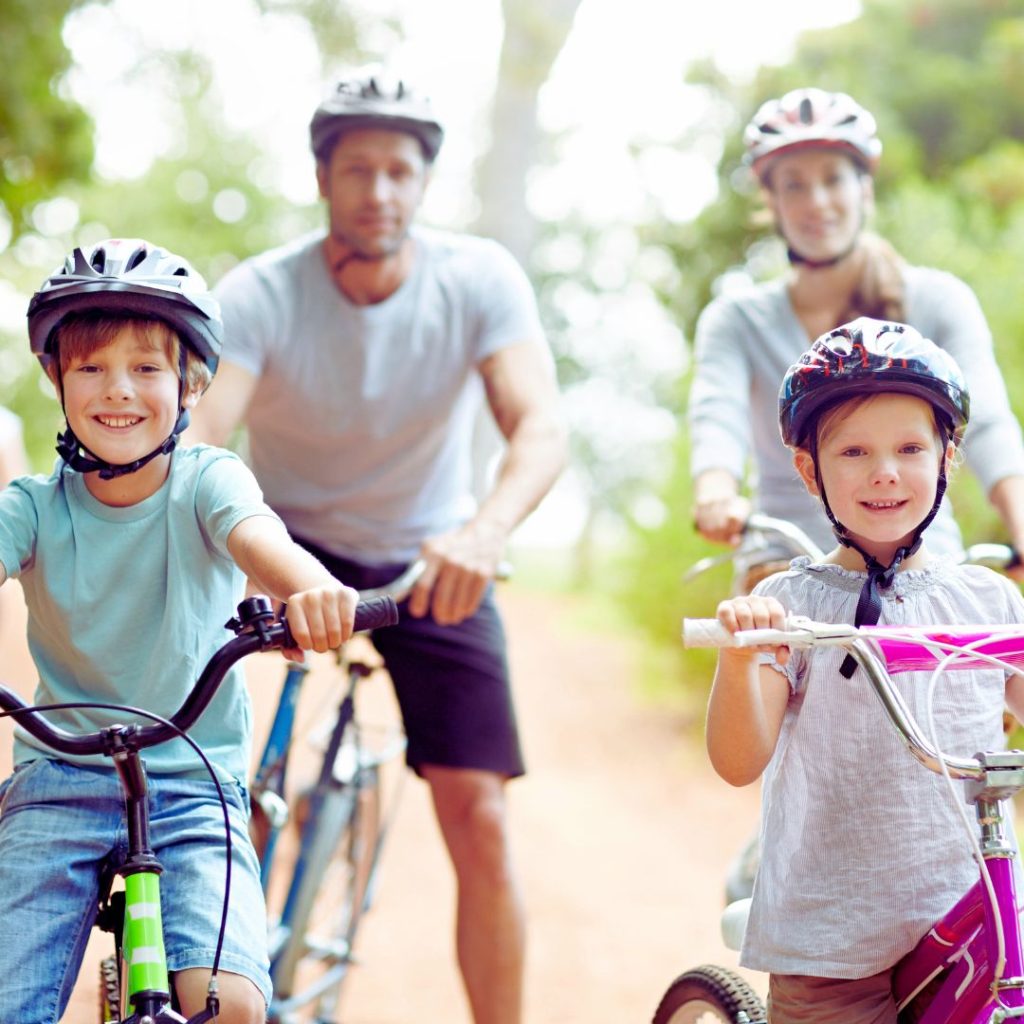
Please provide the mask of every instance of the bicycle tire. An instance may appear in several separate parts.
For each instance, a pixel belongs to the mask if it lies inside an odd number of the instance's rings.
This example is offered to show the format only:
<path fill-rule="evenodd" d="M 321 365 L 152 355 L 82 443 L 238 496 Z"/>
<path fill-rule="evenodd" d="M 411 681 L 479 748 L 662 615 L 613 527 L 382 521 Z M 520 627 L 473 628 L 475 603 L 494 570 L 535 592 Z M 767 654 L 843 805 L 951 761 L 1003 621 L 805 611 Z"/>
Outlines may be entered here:
<path fill-rule="evenodd" d="M 305 868 L 291 899 L 291 913 L 283 924 L 287 935 L 271 966 L 275 1005 L 291 1011 L 296 1006 L 317 1003 L 317 1020 L 329 1019 L 351 960 L 356 931 L 370 891 L 378 852 L 376 837 L 379 824 L 379 774 L 375 765 L 362 769 L 359 783 L 327 787 L 312 835 L 305 839 L 307 850 Z M 270 1020 L 284 1019 L 272 1004 Z"/>
<path fill-rule="evenodd" d="M 741 977 L 730 969 L 709 965 L 704 965 L 688 971 L 676 978 L 665 992 L 654 1015 L 652 1024 L 712 1024 L 717 1021 L 726 1024 L 763 1024 L 767 1019 L 763 1002 L 751 986 Z"/>

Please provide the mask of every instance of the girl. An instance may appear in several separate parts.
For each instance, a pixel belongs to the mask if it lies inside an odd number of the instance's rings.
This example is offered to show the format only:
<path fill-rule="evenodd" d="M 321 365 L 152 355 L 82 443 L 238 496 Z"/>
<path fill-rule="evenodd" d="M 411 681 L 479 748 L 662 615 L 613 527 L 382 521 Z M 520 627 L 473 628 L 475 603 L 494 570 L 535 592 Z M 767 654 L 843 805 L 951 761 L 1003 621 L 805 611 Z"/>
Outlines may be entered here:
<path fill-rule="evenodd" d="M 769 1018 L 773 1023 L 841 1021 L 845 1024 L 895 1024 L 896 1010 L 891 991 L 891 968 L 974 881 L 976 871 L 943 782 L 915 762 L 887 724 L 874 696 L 841 652 L 829 649 L 791 652 L 781 648 L 760 653 L 722 649 L 708 708 L 707 743 L 713 766 L 726 781 L 743 786 L 763 775 L 762 854 L 741 963 L 770 973 Z M 803 557 L 757 586 L 752 595 L 722 602 L 717 617 L 729 630 L 781 625 L 787 611 L 826 621 L 902 624 L 1024 621 L 1024 602 L 1010 581 L 980 566 L 964 566 L 931 557 L 921 537 L 944 496 L 947 471 L 968 420 L 969 398 L 960 372 L 952 358 L 908 326 L 862 318 L 822 336 L 787 373 L 779 398 L 781 432 L 803 484 L 820 502 L 840 544 L 818 565 Z M 940 747 L 965 756 L 1002 745 L 1002 706 L 1024 712 L 1024 685 L 994 669 L 958 672 L 954 682 L 937 690 L 936 717 Z M 923 716 L 921 676 L 907 675 L 902 689 L 913 714 Z"/>

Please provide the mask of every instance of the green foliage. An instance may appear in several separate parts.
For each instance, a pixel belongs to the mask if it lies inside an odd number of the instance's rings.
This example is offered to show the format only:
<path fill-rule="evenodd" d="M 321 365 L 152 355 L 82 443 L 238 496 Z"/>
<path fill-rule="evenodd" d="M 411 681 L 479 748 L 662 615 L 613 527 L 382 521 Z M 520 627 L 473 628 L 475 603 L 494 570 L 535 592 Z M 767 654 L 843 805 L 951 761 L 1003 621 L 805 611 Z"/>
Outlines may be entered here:
<path fill-rule="evenodd" d="M 0 217 L 5 210 L 15 236 L 22 230 L 24 213 L 36 202 L 47 197 L 64 181 L 87 175 L 92 161 L 91 121 L 78 105 L 60 94 L 60 78 L 67 69 L 71 60 L 60 36 L 63 19 L 82 0 L 0 0 L 0 64 L 4 69 L 0 85 Z"/>
<path fill-rule="evenodd" d="M 12 245 L 0 254 L 0 401 L 22 416 L 30 459 L 36 470 L 47 470 L 53 461 L 53 441 L 61 420 L 59 407 L 28 350 L 23 322 L 14 314 L 72 247 L 110 236 L 147 238 L 185 256 L 213 283 L 236 261 L 292 237 L 322 222 L 318 207 L 299 208 L 278 190 L 273 167 L 252 140 L 229 129 L 206 57 L 190 50 L 140 47 L 109 88 L 139 88 L 159 81 L 181 130 L 173 146 L 140 177 L 105 179 L 93 172 L 93 124 L 85 112 L 70 99 L 65 76 L 73 62 L 61 36 L 67 16 L 86 6 L 85 0 L 0 0 L 0 53 L 6 69 L 0 85 L 0 197 L 12 222 Z M 252 0 L 264 15 L 292 15 L 311 27 L 319 47 L 322 77 L 363 58 L 358 36 L 365 27 L 331 0 Z M 55 199 L 76 212 L 55 227 L 41 215 Z M 375 20 L 374 28 L 380 40 L 393 25 Z"/>
<path fill-rule="evenodd" d="M 760 217 L 758 195 L 741 164 L 741 127 L 764 99 L 807 84 L 849 92 L 877 115 L 885 149 L 877 180 L 876 228 L 912 262 L 945 268 L 966 280 L 976 291 L 992 329 L 998 357 L 1017 417 L 1024 417 L 1024 310 L 1019 301 L 1019 279 L 1024 260 L 1024 0 L 866 0 L 861 16 L 848 24 L 803 35 L 789 64 L 760 68 L 750 83 L 737 85 L 708 63 L 692 66 L 688 79 L 707 88 L 715 99 L 710 116 L 723 123 L 719 197 L 690 224 L 668 228 L 652 224 L 643 240 L 670 252 L 677 265 L 679 286 L 660 296 L 691 337 L 696 318 L 726 272 L 739 271 L 756 280 L 778 273 L 770 226 Z M 686 444 L 681 442 L 662 494 L 673 520 L 657 530 L 637 530 L 634 549 L 635 578 L 629 588 L 627 604 L 658 638 L 672 638 L 681 614 L 709 615 L 728 589 L 728 574 L 710 578 L 709 592 L 695 585 L 679 588 L 680 575 L 702 549 L 690 526 Z M 962 472 L 953 480 L 951 495 L 968 541 L 1003 539 L 1001 526 L 970 473 Z"/>

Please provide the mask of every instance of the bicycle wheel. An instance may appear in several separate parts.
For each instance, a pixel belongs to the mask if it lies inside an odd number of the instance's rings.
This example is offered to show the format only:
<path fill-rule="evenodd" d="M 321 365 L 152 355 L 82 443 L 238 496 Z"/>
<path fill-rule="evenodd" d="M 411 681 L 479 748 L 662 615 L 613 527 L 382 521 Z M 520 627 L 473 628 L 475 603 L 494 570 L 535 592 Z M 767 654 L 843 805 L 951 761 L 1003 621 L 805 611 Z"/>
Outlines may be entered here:
<path fill-rule="evenodd" d="M 760 997 L 744 979 L 729 969 L 704 964 L 681 975 L 669 986 L 654 1015 L 652 1024 L 712 1024 L 719 1021 L 728 1024 L 753 1024 L 766 1021 L 765 1009 Z"/>
<path fill-rule="evenodd" d="M 306 854 L 301 876 L 294 883 L 281 924 L 286 937 L 278 953 L 272 959 L 271 974 L 275 991 L 270 1021 L 285 1020 L 300 1007 L 316 1004 L 316 1020 L 331 1020 L 342 982 L 352 961 L 352 949 L 361 914 L 367 905 L 377 859 L 379 822 L 379 778 L 376 765 L 361 769 L 358 783 L 326 789 L 317 819 L 306 826 L 314 831 L 304 838 Z"/>

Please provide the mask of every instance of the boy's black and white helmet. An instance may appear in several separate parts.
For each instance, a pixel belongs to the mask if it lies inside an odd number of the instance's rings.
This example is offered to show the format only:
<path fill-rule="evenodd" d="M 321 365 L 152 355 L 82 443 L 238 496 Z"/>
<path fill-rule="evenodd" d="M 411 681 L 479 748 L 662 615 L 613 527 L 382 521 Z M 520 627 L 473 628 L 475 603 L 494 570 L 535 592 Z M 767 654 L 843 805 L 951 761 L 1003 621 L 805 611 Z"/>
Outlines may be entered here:
<path fill-rule="evenodd" d="M 97 472 L 105 480 L 135 472 L 158 456 L 171 453 L 190 419 L 184 401 L 186 390 L 186 350 L 191 350 L 206 364 L 211 376 L 216 372 L 222 347 L 223 330 L 219 304 L 209 291 L 204 280 L 185 259 L 142 239 L 109 239 L 86 248 L 76 247 L 32 297 L 27 314 L 31 349 L 48 373 L 60 380 L 59 361 L 54 369 L 56 331 L 68 316 L 92 312 L 142 319 L 160 319 L 180 338 L 178 416 L 171 433 L 160 446 L 130 464 L 111 464 L 86 449 L 69 425 L 57 438 L 57 450 L 66 465 L 82 473 Z M 63 387 L 57 388 L 63 405 Z"/>
<path fill-rule="evenodd" d="M 416 137 L 422 145 L 428 163 L 435 159 L 440 149 L 444 134 L 443 127 L 434 115 L 429 99 L 418 93 L 403 80 L 390 78 L 379 68 L 368 68 L 345 77 L 338 81 L 317 108 L 310 123 L 310 146 L 318 162 L 325 162 L 342 131 L 374 128 L 408 132 Z"/>
<path fill-rule="evenodd" d="M 212 373 L 216 371 L 221 351 L 223 331 L 219 305 L 200 274 L 183 258 L 141 239 L 107 239 L 87 248 L 74 248 L 60 268 L 47 278 L 31 299 L 28 309 L 28 325 L 31 348 L 46 369 L 54 354 L 54 333 L 68 315 L 94 311 L 163 320 L 175 331 L 183 343 L 202 359 Z"/>

